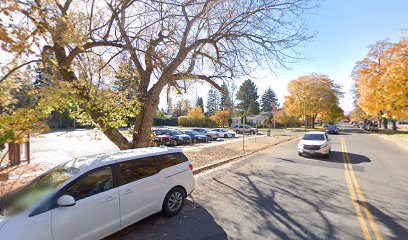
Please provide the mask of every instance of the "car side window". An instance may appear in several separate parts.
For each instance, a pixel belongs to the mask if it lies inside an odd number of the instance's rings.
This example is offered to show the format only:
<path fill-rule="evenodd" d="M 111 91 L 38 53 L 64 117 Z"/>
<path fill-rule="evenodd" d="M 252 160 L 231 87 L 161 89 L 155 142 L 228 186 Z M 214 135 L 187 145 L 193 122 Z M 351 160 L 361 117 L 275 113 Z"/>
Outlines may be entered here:
<path fill-rule="evenodd" d="M 119 164 L 121 182 L 119 183 L 122 185 L 130 183 L 156 174 L 158 171 L 155 159 L 150 157 L 140 159 L 123 162 Z"/>
<path fill-rule="evenodd" d="M 68 186 L 65 190 L 65 195 L 71 195 L 77 201 L 91 196 L 111 189 L 113 188 L 113 180 L 112 171 L 111 167 L 105 167 L 92 171 L 83 176 L 79 178 L 79 180 Z"/>
<path fill-rule="evenodd" d="M 156 157 L 160 160 L 159 161 L 161 166 L 161 169 L 164 169 L 181 163 L 186 161 L 187 160 L 185 156 L 183 154 L 179 153 L 175 153 L 173 154 L 167 154 L 159 156 Z"/>

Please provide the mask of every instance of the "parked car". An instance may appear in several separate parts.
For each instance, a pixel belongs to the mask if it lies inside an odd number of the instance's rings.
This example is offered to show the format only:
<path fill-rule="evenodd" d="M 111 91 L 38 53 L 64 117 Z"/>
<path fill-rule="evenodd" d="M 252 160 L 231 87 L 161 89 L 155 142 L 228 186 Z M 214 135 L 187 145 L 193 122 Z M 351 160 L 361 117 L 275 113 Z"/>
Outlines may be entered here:
<path fill-rule="evenodd" d="M 236 134 L 236 133 L 227 129 L 221 128 L 217 128 L 219 129 L 214 129 L 211 131 L 218 132 L 220 137 L 227 138 L 234 138 Z"/>
<path fill-rule="evenodd" d="M 191 138 L 193 143 L 202 142 L 208 142 L 210 138 L 205 135 L 198 133 L 200 132 L 192 131 L 181 131 L 185 134 L 189 135 Z"/>
<path fill-rule="evenodd" d="M 153 132 L 155 135 L 153 142 L 158 146 L 162 145 L 169 146 L 176 146 L 173 144 L 177 143 L 177 142 L 176 138 L 171 135 L 171 130 L 167 129 L 157 129 L 153 130 Z"/>
<path fill-rule="evenodd" d="M 182 131 L 176 130 L 171 130 L 170 134 L 175 138 L 173 144 L 174 146 L 182 144 L 191 144 L 192 142 L 192 140 L 190 136 L 181 132 Z"/>
<path fill-rule="evenodd" d="M 307 132 L 301 139 L 298 144 L 298 155 L 300 156 L 313 155 L 321 155 L 327 158 L 330 156 L 331 150 L 331 144 L 327 134 L 324 132 Z"/>
<path fill-rule="evenodd" d="M 369 124 L 367 129 L 370 131 L 379 131 L 378 125 L 374 123 L 370 123 L 372 124 Z"/>
<path fill-rule="evenodd" d="M 209 139 L 214 140 L 215 140 L 220 137 L 219 133 L 217 132 L 215 132 L 211 130 L 203 128 L 193 128 L 192 130 L 200 133 L 207 136 Z"/>
<path fill-rule="evenodd" d="M 258 131 L 257 129 L 247 125 L 236 125 L 234 126 L 233 126 L 232 130 L 236 132 L 237 134 L 246 133 L 252 134 L 256 134 Z"/>
<path fill-rule="evenodd" d="M 329 125 L 326 130 L 327 133 L 332 134 L 337 134 L 339 133 L 338 128 L 334 125 Z"/>
<path fill-rule="evenodd" d="M 34 239 L 45 240 L 102 239 L 144 218 L 161 211 L 168 216 L 177 215 L 183 207 L 187 196 L 192 192 L 195 186 L 195 181 L 193 175 L 192 166 L 180 149 L 172 148 L 152 147 L 121 151 L 72 160 L 60 165 L 41 175 L 31 182 L 19 189 L 0 198 L 0 239 L 9 240 Z"/>

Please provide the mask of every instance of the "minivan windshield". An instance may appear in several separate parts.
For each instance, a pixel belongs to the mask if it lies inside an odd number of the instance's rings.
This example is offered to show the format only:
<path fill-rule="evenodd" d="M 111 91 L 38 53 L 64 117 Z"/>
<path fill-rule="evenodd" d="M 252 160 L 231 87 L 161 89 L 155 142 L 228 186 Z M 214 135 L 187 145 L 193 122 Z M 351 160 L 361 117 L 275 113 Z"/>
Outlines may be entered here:
<path fill-rule="evenodd" d="M 8 216 L 17 214 L 21 212 L 46 198 L 48 194 L 74 175 L 80 170 L 80 169 L 73 166 L 73 162 L 71 161 L 58 166 L 43 174 L 38 177 L 31 182 L 15 191 L 0 197 L 0 215 Z"/>
<path fill-rule="evenodd" d="M 316 140 L 320 141 L 325 140 L 324 134 L 305 134 L 303 138 L 303 140 Z"/>

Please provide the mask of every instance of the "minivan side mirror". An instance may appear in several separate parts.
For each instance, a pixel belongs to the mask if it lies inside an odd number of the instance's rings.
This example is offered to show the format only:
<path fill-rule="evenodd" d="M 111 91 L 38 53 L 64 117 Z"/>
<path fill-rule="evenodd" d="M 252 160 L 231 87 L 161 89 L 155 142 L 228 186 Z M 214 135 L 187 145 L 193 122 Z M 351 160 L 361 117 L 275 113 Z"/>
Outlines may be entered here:
<path fill-rule="evenodd" d="M 57 205 L 60 207 L 67 207 L 74 206 L 76 203 L 75 199 L 72 196 L 68 195 L 64 195 L 60 197 L 59 197 L 57 201 Z"/>

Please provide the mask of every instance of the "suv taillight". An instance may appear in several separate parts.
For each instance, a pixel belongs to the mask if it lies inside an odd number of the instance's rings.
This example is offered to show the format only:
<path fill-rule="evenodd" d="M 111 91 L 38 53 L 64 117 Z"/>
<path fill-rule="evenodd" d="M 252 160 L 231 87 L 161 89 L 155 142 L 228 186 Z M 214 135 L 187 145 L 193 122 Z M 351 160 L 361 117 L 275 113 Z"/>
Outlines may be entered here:
<path fill-rule="evenodd" d="M 190 162 L 189 167 L 190 168 L 188 169 L 193 170 L 193 166 Z"/>

